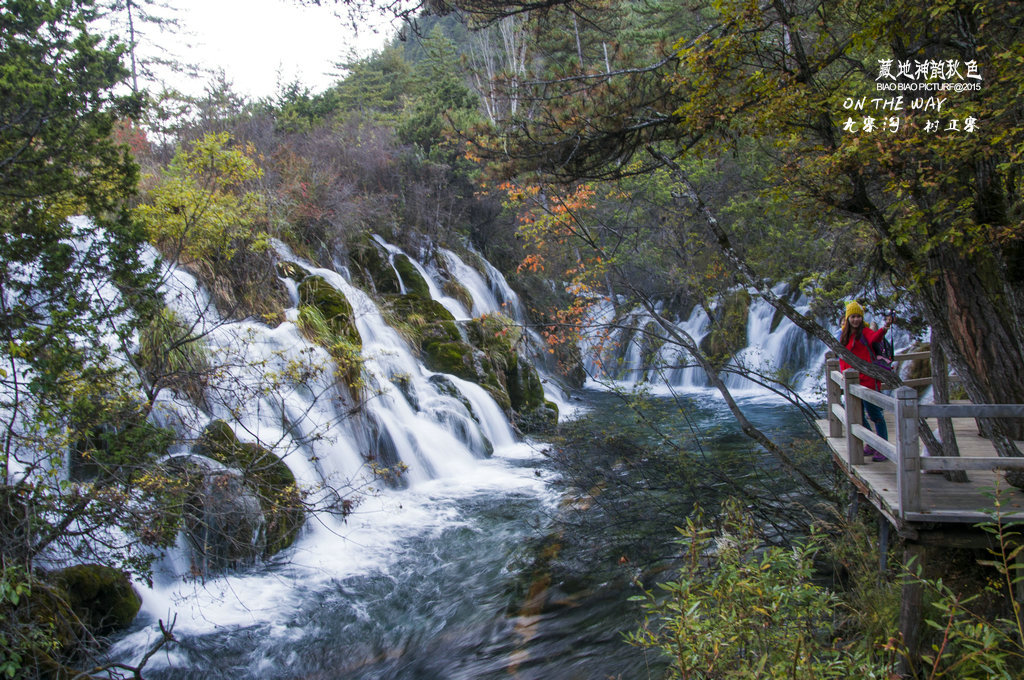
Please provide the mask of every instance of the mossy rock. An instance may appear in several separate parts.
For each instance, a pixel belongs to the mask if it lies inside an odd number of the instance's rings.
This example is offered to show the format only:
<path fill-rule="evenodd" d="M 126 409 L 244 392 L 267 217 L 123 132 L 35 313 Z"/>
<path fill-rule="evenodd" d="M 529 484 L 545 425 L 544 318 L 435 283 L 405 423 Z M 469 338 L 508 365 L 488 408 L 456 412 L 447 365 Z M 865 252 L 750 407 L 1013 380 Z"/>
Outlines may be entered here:
<path fill-rule="evenodd" d="M 513 354 L 512 356 L 502 356 L 500 365 L 504 375 L 504 384 L 509 397 L 511 408 L 517 412 L 525 412 L 543 406 L 545 402 L 543 387 L 537 370 L 517 355 Z"/>
<path fill-rule="evenodd" d="M 353 309 L 344 294 L 320 276 L 315 275 L 304 278 L 298 287 L 300 307 L 304 305 L 311 306 L 318 310 L 333 332 L 348 339 L 361 346 L 361 339 L 355 323 Z"/>
<path fill-rule="evenodd" d="M 724 366 L 747 344 L 746 330 L 751 298 L 748 290 L 740 289 L 725 296 L 712 316 L 711 331 L 700 341 L 700 348 L 717 368 Z"/>
<path fill-rule="evenodd" d="M 515 355 L 515 347 L 522 338 L 522 329 L 511 319 L 501 314 L 495 313 L 483 315 L 470 321 L 467 325 L 467 333 L 471 342 L 477 347 L 490 353 L 505 355 Z"/>
<path fill-rule="evenodd" d="M 420 346 L 422 359 L 427 368 L 435 372 L 452 374 L 462 378 L 476 382 L 480 382 L 481 374 L 474 359 L 474 350 L 472 346 L 460 340 L 453 340 L 448 337 L 443 325 L 436 325 L 426 330 Z"/>
<path fill-rule="evenodd" d="M 320 276 L 312 275 L 305 278 L 299 285 L 299 325 L 308 339 L 326 348 L 338 364 L 339 376 L 358 399 L 362 382 L 362 363 L 361 358 L 362 340 L 354 320 L 353 308 L 343 293 Z"/>
<path fill-rule="evenodd" d="M 545 401 L 540 406 L 517 412 L 515 416 L 515 423 L 519 430 L 528 434 L 547 434 L 553 432 L 557 426 L 559 411 L 556 403 L 549 401 Z"/>
<path fill-rule="evenodd" d="M 513 412 L 511 401 L 506 390 L 500 384 L 496 384 L 496 379 L 480 384 L 489 394 L 506 414 L 512 414 Z M 490 374 L 490 377 L 496 378 L 495 374 Z"/>
<path fill-rule="evenodd" d="M 96 564 L 87 564 L 69 567 L 51 574 L 51 581 L 66 593 L 66 599 L 72 610 L 91 632 L 98 635 L 106 635 L 128 627 L 140 611 L 142 600 L 125 574 L 114 568 Z"/>
<path fill-rule="evenodd" d="M 483 352 L 492 372 L 496 374 L 498 383 L 508 396 L 509 409 L 518 412 L 527 412 L 542 406 L 544 402 L 543 388 L 536 369 L 523 360 L 516 351 L 516 347 L 522 336 L 522 329 L 512 320 L 499 314 L 491 314 L 474 319 L 467 324 L 467 335 L 474 346 Z"/>
<path fill-rule="evenodd" d="M 434 262 L 441 279 L 441 290 L 444 295 L 456 299 L 465 307 L 468 312 L 471 312 L 473 307 L 473 298 L 469 291 L 452 273 L 446 258 L 437 253 L 434 258 Z"/>
<path fill-rule="evenodd" d="M 239 441 L 230 426 L 222 420 L 215 420 L 203 431 L 196 448 L 198 454 L 206 456 L 242 473 L 245 484 L 254 491 L 264 514 L 265 522 L 263 529 L 265 536 L 264 556 L 270 556 L 290 546 L 294 541 L 305 520 L 305 514 L 302 496 L 293 473 L 283 461 L 268 450 L 258 445 Z"/>
<path fill-rule="evenodd" d="M 488 380 L 473 346 L 465 341 L 453 316 L 442 304 L 434 300 L 411 295 L 388 296 L 386 301 L 388 312 L 403 328 L 410 341 L 419 348 L 420 357 L 429 370 L 440 373 L 447 373 L 482 384 Z"/>
<path fill-rule="evenodd" d="M 297 283 L 299 283 L 311 273 L 303 267 L 294 262 L 288 261 L 278 261 L 275 266 L 278 276 L 290 279 Z"/>
<path fill-rule="evenodd" d="M 349 247 L 349 258 L 353 265 L 353 276 L 362 283 L 363 287 L 381 295 L 401 294 L 401 286 L 398 274 L 389 259 L 388 253 L 371 235 L 366 234 Z"/>
<path fill-rule="evenodd" d="M 402 254 L 396 254 L 393 258 L 393 264 L 398 273 L 405 288 L 405 294 L 426 299 L 431 299 L 430 289 L 428 283 L 406 255 Z"/>
<path fill-rule="evenodd" d="M 393 295 L 385 297 L 385 308 L 395 325 L 401 327 L 413 345 L 418 345 L 428 336 L 436 338 L 443 336 L 452 341 L 462 341 L 462 336 L 451 312 L 439 302 L 432 299 L 409 295 Z"/>
<path fill-rule="evenodd" d="M 8 658 L 1 652 L 13 652 L 20 657 L 23 674 L 14 677 L 73 678 L 80 673 L 66 664 L 79 660 L 94 647 L 95 637 L 102 634 L 100 630 L 91 630 L 87 625 L 85 613 L 72 608 L 68 591 L 54 580 L 53 575 L 36 572 L 28 575 L 15 566 L 4 569 L 3 578 L 11 587 L 28 586 L 28 591 L 23 590 L 18 598 L 5 597 L 0 600 L 0 664 Z M 15 632 L 15 637 L 3 639 L 6 632 Z M 19 634 L 19 631 L 28 631 L 29 635 Z M 11 654 L 12 661 L 19 660 Z"/>
<path fill-rule="evenodd" d="M 471 294 L 465 286 L 454 279 L 447 279 L 443 281 L 441 289 L 444 295 L 456 299 L 471 313 L 473 308 L 473 299 Z"/>

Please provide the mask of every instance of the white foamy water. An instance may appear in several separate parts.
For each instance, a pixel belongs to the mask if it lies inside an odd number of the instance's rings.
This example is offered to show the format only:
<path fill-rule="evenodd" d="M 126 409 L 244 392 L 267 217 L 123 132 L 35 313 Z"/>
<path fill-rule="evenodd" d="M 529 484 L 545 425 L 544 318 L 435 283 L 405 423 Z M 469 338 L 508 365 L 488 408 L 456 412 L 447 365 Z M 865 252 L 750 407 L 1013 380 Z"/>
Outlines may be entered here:
<path fill-rule="evenodd" d="M 208 295 L 188 272 L 168 268 L 164 292 L 169 306 L 205 337 L 214 364 L 221 366 L 219 380 L 207 390 L 208 409 L 202 410 L 166 396 L 160 403 L 160 419 L 186 437 L 194 437 L 215 417 L 229 422 L 240 440 L 259 443 L 278 452 L 320 510 L 312 512 L 294 545 L 266 566 L 194 580 L 188 578 L 191 557 L 184 541 L 156 565 L 153 588 L 143 587 L 142 627 L 116 643 L 111 656 L 137 659 L 157 634 L 156 621 L 176 617 L 175 632 L 181 635 L 202 635 L 226 628 L 265 625 L 281 635 L 287 635 L 287 620 L 316 592 L 331 588 L 338 580 L 369 571 L 385 572 L 409 538 L 450 530 L 466 520 L 458 508 L 464 500 L 478 497 L 499 499 L 509 494 L 533 498 L 540 508 L 556 502 L 542 473 L 531 464 L 540 458 L 532 444 L 517 439 L 504 413 L 484 389 L 474 383 L 426 370 L 401 335 L 388 325 L 373 300 L 335 271 L 310 265 L 279 244 L 279 254 L 323 279 L 348 298 L 362 343 L 363 397 L 359 402 L 336 383 L 334 361 L 326 351 L 305 339 L 296 324 L 297 310 L 293 307 L 279 326 L 221 318 Z M 489 292 L 498 285 L 486 284 L 453 254 L 446 254 L 450 267 L 473 281 L 462 281 L 474 294 L 473 314 L 510 309 L 511 294 Z M 379 448 L 407 466 L 400 488 L 392 488 L 371 473 L 367 449 Z M 410 258 L 429 283 L 432 296 L 464 317 L 468 311 L 452 298 L 445 299 L 428 269 Z M 344 500 L 355 502 L 348 517 L 325 509 Z M 299 301 L 295 282 L 285 281 L 294 306 Z M 158 666 L 176 664 L 172 650 Z M 402 251 L 381 242 L 392 255 Z M 303 378 L 289 383 L 287 376 L 298 374 Z"/>
<path fill-rule="evenodd" d="M 715 393 L 704 372 L 687 352 L 669 338 L 668 334 L 648 312 L 641 308 L 622 310 L 605 301 L 594 305 L 582 345 L 590 387 L 631 389 L 642 387 L 655 395 L 677 392 L 696 393 Z M 745 347 L 732 358 L 722 374 L 723 382 L 737 396 L 768 396 L 772 392 L 741 375 L 744 370 L 769 377 L 783 378 L 800 395 L 809 396 L 818 388 L 826 351 L 825 345 L 811 337 L 785 317 L 779 318 L 770 304 L 753 293 L 747 320 Z M 711 321 L 703 308 L 695 305 L 687 318 L 672 323 L 676 331 L 691 338 L 698 346 L 711 330 Z M 805 313 L 809 306 L 801 297 L 794 306 Z M 786 293 L 781 286 L 774 291 L 778 296 Z"/>

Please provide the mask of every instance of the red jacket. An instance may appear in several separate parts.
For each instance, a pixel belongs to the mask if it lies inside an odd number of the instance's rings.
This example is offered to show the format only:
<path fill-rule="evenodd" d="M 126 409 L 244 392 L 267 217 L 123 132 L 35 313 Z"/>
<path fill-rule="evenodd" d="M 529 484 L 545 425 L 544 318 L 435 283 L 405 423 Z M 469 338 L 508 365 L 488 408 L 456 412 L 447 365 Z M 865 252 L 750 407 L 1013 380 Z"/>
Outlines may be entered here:
<path fill-rule="evenodd" d="M 883 327 L 877 330 L 873 330 L 864 325 L 860 338 L 852 337 L 846 346 L 850 350 L 858 357 L 869 362 L 873 361 L 875 354 L 870 348 L 884 337 L 888 327 Z M 876 379 L 861 373 L 859 377 L 859 384 L 870 389 L 879 389 L 879 384 Z M 851 366 L 840 357 L 840 371 L 844 371 Z"/>

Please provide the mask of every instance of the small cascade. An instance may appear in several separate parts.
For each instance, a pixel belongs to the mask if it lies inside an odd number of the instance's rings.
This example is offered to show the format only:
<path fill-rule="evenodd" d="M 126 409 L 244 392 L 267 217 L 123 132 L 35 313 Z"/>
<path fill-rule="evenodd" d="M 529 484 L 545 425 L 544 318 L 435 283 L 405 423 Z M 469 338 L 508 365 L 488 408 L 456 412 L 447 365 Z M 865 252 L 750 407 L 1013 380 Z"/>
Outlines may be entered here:
<path fill-rule="evenodd" d="M 779 313 L 772 305 L 759 297 L 753 297 L 748 312 L 746 335 L 747 346 L 737 354 L 730 363 L 767 377 L 775 377 L 791 385 L 800 393 L 811 391 L 819 379 L 818 375 L 824 363 L 826 347 Z M 739 391 L 757 389 L 755 385 L 735 372 L 724 375 L 726 385 L 731 389 Z M 801 298 L 795 305 L 798 312 L 806 313 L 808 306 Z M 780 297 L 786 295 L 786 285 L 776 287 L 774 293 Z"/>
<path fill-rule="evenodd" d="M 607 300 L 593 306 L 581 346 L 588 374 L 595 385 L 616 385 L 628 388 L 644 385 L 656 390 L 707 390 L 710 386 L 707 376 L 687 352 L 666 338 L 667 334 L 649 313 L 641 308 L 618 309 Z M 825 348 L 758 296 L 752 296 L 747 312 L 745 347 L 733 355 L 729 365 L 763 375 L 784 380 L 801 394 L 813 390 L 824 361 Z M 674 320 L 673 326 L 700 346 L 712 329 L 712 322 L 704 308 L 695 305 L 687 318 Z M 732 370 L 721 373 L 726 386 L 737 392 L 765 390 Z M 809 305 L 800 298 L 795 304 L 798 311 L 806 311 Z M 777 295 L 786 295 L 785 285 L 775 291 Z"/>
<path fill-rule="evenodd" d="M 441 302 L 459 322 L 485 315 L 499 313 L 515 321 L 524 332 L 525 341 L 518 351 L 541 375 L 546 400 L 555 403 L 563 413 L 572 410 L 556 377 L 557 369 L 552 365 L 545 341 L 529 324 L 518 294 L 511 288 L 503 275 L 489 262 L 473 249 L 468 252 L 484 271 L 469 264 L 455 252 L 445 248 L 438 248 L 434 265 L 425 266 L 410 257 L 411 263 L 426 281 L 432 297 Z M 455 297 L 444 293 L 446 276 L 464 290 L 472 304 L 466 305 Z M 380 245 L 390 253 L 392 258 L 396 256 L 409 257 L 399 247 L 388 243 L 379 237 L 375 237 Z"/>
<path fill-rule="evenodd" d="M 411 265 L 427 285 L 430 298 L 439 301 L 457 319 L 463 320 L 470 317 L 463 303 L 451 296 L 444 294 L 434 277 L 427 270 L 423 265 L 414 258 L 410 257 L 399 247 L 389 243 L 378 235 L 374 235 L 373 239 L 389 253 L 389 261 L 400 283 L 402 295 L 409 293 L 409 283 L 395 264 L 395 259 L 399 258 Z M 480 315 L 474 312 L 472 316 Z"/>
<path fill-rule="evenodd" d="M 377 430 L 384 428 L 399 459 L 410 467 L 411 482 L 458 474 L 470 458 L 483 456 L 487 448 L 482 427 L 506 443 L 512 443 L 511 428 L 491 399 L 481 390 L 460 390 L 449 375 L 446 380 L 425 369 L 416 358 L 403 337 L 386 322 L 372 299 L 333 270 L 316 268 L 301 261 L 281 246 L 282 257 L 297 261 L 313 275 L 321 276 L 342 293 L 352 305 L 354 320 L 362 340 L 363 372 L 369 383 L 368 390 L 373 397 L 366 399 L 365 409 L 371 414 Z M 440 297 L 439 290 L 433 284 L 430 291 Z M 410 259 L 424 273 L 421 265 Z"/>
<path fill-rule="evenodd" d="M 483 314 L 503 311 L 501 304 L 492 293 L 487 281 L 479 271 L 466 263 L 455 253 L 447 249 L 441 248 L 439 252 L 445 267 L 451 274 L 468 292 L 473 302 L 468 316 L 477 317 Z M 439 272 L 434 271 L 435 276 Z"/>
<path fill-rule="evenodd" d="M 299 487 L 309 491 L 308 503 L 319 510 L 318 522 L 341 532 L 347 514 L 358 502 L 362 488 L 413 488 L 438 479 L 472 478 L 479 462 L 500 451 L 518 446 L 507 416 L 488 392 L 474 382 L 426 369 L 400 333 L 390 326 L 372 298 L 336 271 L 306 263 L 282 244 L 276 244 L 278 255 L 292 274 L 282 277 L 293 303 L 284 322 L 273 328 L 251 320 L 223 319 L 198 280 L 180 268 L 167 268 L 164 289 L 166 303 L 203 339 L 219 377 L 206 386 L 203 406 L 192 405 L 166 390 L 153 414 L 156 421 L 173 428 L 184 441 L 203 441 L 209 428 L 221 422 L 232 440 L 273 451 L 291 473 Z M 360 343 L 359 357 L 362 385 L 349 389 L 337 377 L 344 372 L 330 352 L 307 338 L 302 330 L 300 280 L 320 280 L 347 301 Z M 219 472 L 225 469 L 201 447 L 180 447 L 168 458 L 180 458 Z M 388 253 L 405 258 L 423 278 L 433 299 L 443 303 L 446 297 L 423 265 L 381 240 Z M 189 559 L 173 556 L 164 562 L 165 571 Z M 467 313 L 455 298 L 447 298 L 452 308 Z M 485 311 L 495 302 L 485 299 L 480 302 Z"/>
<path fill-rule="evenodd" d="M 691 389 L 707 386 L 707 380 L 703 371 L 685 351 L 673 344 L 668 343 L 662 348 L 660 358 L 666 368 L 665 380 L 670 385 L 677 386 L 683 389 Z M 710 320 L 705 310 L 699 306 L 695 306 L 688 319 L 677 324 L 680 330 L 690 336 L 698 343 L 707 335 L 710 325 Z"/>

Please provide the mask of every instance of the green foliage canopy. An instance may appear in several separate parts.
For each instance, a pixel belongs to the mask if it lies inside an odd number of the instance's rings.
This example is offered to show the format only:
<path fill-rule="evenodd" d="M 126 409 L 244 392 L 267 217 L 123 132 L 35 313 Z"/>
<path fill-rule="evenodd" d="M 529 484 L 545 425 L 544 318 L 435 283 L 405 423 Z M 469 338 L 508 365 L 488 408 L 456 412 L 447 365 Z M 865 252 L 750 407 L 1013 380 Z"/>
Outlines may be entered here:
<path fill-rule="evenodd" d="M 253 151 L 231 147 L 229 132 L 208 134 L 187 149 L 179 150 L 160 182 L 150 193 L 148 202 L 139 207 L 139 215 L 149 228 L 150 238 L 174 259 L 180 257 L 186 261 L 218 261 L 231 259 L 239 248 L 260 251 L 267 247 L 266 236 L 253 230 L 260 199 L 256 192 L 246 190 L 246 185 L 263 175 L 252 156 Z"/>

